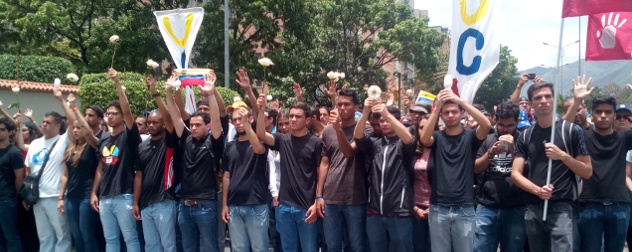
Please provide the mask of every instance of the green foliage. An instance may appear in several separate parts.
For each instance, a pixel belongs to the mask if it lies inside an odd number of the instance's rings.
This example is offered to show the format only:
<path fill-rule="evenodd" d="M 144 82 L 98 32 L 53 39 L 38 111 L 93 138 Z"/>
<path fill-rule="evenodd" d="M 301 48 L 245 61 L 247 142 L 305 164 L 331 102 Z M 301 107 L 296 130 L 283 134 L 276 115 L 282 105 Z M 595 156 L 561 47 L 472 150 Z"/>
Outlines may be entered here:
<path fill-rule="evenodd" d="M 515 57 L 511 55 L 511 50 L 506 46 L 501 46 L 500 57 L 499 63 L 496 67 L 479 88 L 473 102 L 481 104 L 489 111 L 493 111 L 493 106 L 505 101 L 508 100 L 513 92 L 518 81 L 518 77 L 516 77 L 517 72 L 517 68 L 515 65 L 518 61 Z"/>
<path fill-rule="evenodd" d="M 34 56 L 19 56 L 19 79 L 21 80 L 38 82 L 53 83 L 55 78 L 60 78 L 61 82 L 65 84 L 75 84 L 66 79 L 66 74 L 74 72 L 75 69 L 71 62 L 63 58 L 56 57 Z M 13 80 L 17 79 L 16 72 L 17 57 L 13 55 L 8 55 L 0 55 L 0 75 L 0 79 L 9 79 Z"/>
<path fill-rule="evenodd" d="M 96 73 L 94 74 L 85 74 L 81 77 L 80 84 L 81 85 L 87 84 L 90 83 L 97 83 L 104 82 L 108 80 L 107 73 Z M 144 82 L 145 78 L 145 76 L 137 73 L 131 72 L 123 72 L 118 74 L 121 76 L 119 76 L 121 80 L 124 80 L 136 82 Z"/>
<path fill-rule="evenodd" d="M 222 97 L 226 106 L 226 107 L 232 104 L 233 102 L 233 98 L 240 95 L 237 92 L 228 88 L 218 86 L 216 89 Z M 194 89 L 197 90 L 199 93 L 199 89 L 197 88 Z"/>

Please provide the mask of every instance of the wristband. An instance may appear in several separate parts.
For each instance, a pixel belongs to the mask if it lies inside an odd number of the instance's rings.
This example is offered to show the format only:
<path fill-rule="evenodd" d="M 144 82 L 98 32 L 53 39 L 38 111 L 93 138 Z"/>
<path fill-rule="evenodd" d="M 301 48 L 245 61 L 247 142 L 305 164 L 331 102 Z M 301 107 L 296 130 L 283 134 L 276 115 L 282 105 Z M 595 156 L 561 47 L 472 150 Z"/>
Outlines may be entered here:
<path fill-rule="evenodd" d="M 160 93 L 158 92 L 156 92 L 151 95 L 154 97 L 159 97 L 160 95 Z"/>
<path fill-rule="evenodd" d="M 76 112 L 78 109 L 78 107 L 73 107 L 72 110 L 74 112 Z"/>
<path fill-rule="evenodd" d="M 316 196 L 316 199 L 322 199 L 324 197 L 322 196 Z"/>
<path fill-rule="evenodd" d="M 58 198 L 58 201 L 63 201 L 65 199 L 63 198 Z"/>

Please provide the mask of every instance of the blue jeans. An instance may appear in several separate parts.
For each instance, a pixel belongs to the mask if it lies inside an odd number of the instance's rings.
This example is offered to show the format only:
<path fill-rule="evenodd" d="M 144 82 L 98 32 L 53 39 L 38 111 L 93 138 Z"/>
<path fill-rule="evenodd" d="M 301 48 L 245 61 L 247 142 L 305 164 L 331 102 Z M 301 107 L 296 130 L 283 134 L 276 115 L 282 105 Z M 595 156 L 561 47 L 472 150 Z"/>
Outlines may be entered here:
<path fill-rule="evenodd" d="M 603 244 L 604 251 L 622 251 L 624 247 L 626 237 L 627 227 L 630 217 L 630 204 L 615 204 L 611 205 L 595 204 L 581 204 L 579 210 L 579 220 L 578 224 L 580 237 L 580 251 L 595 251 L 600 252 Z"/>
<path fill-rule="evenodd" d="M 228 225 L 231 241 L 231 248 L 233 252 L 249 251 L 258 252 L 267 252 L 269 244 L 268 234 L 269 222 L 268 204 L 261 204 L 259 205 L 229 206 L 230 218 Z"/>
<path fill-rule="evenodd" d="M 574 218 L 574 207 L 570 201 L 549 201 L 547 216 L 546 222 L 542 221 L 543 207 L 543 202 L 538 204 L 529 204 L 525 213 L 525 225 L 527 232 L 528 240 L 531 251 L 548 252 L 574 251 L 574 230 L 577 225 L 577 218 Z"/>
<path fill-rule="evenodd" d="M 413 218 L 413 238 L 414 236 L 413 242 L 414 252 L 430 252 L 431 250 L 430 233 L 428 219 L 423 219 Z"/>
<path fill-rule="evenodd" d="M 430 205 L 429 220 L 430 235 L 432 251 L 448 251 L 461 252 L 465 251 L 469 252 L 473 251 L 473 243 L 475 231 L 475 211 L 474 206 L 467 205 L 457 206 L 450 206 Z"/>
<path fill-rule="evenodd" d="M 95 240 L 99 218 L 99 214 L 92 209 L 89 198 L 65 198 L 65 211 L 70 229 L 73 239 L 75 248 L 77 252 L 98 251 L 99 249 Z"/>
<path fill-rule="evenodd" d="M 413 221 L 412 217 L 388 217 L 376 215 L 368 215 L 367 217 L 366 230 L 370 247 L 370 251 L 374 252 L 399 251 L 404 252 L 413 251 Z"/>
<path fill-rule="evenodd" d="M 18 233 L 17 226 L 17 201 L 14 197 L 13 199 L 6 199 L 0 200 L 0 231 L 3 235 L 3 241 L 6 242 L 6 249 L 0 244 L 0 251 L 17 252 L 21 252 L 22 250 L 21 241 Z"/>
<path fill-rule="evenodd" d="M 339 252 L 343 250 L 343 237 L 342 230 L 344 230 L 341 223 L 346 222 L 347 227 L 346 229 L 349 235 L 350 245 L 352 251 L 357 252 L 365 251 L 365 236 L 366 214 L 366 205 L 354 205 L 332 204 L 325 204 L 325 211 L 326 215 L 323 220 L 324 228 L 324 236 L 327 246 L 327 252 Z"/>
<path fill-rule="evenodd" d="M 217 200 L 206 200 L 200 204 L 191 206 L 187 206 L 181 202 L 178 206 L 178 223 L 181 231 L 182 239 L 182 244 L 184 252 L 197 252 L 201 251 L 218 252 L 219 250 L 218 244 L 217 227 L 218 222 L 217 215 Z"/>
<path fill-rule="evenodd" d="M 71 247 L 71 238 L 70 229 L 68 225 L 66 215 L 59 214 L 57 207 L 57 197 L 53 197 L 49 198 L 41 198 L 33 207 L 37 230 L 40 242 L 40 251 L 54 251 L 58 252 L 65 251 L 70 251 Z"/>
<path fill-rule="evenodd" d="M 281 238 L 282 248 L 284 252 L 290 252 L 299 251 L 299 243 L 300 241 L 300 251 L 307 252 L 317 252 L 317 236 L 318 230 L 316 222 L 311 224 L 305 222 L 307 210 L 289 205 L 279 204 L 276 210 L 276 217 L 277 225 Z"/>
<path fill-rule="evenodd" d="M 131 213 L 133 198 L 133 194 L 121 194 L 108 198 L 99 200 L 99 213 L 103 228 L 104 235 L 106 242 L 106 252 L 120 251 L 120 234 L 122 233 L 126 246 L 128 252 L 140 252 L 140 246 L 136 226 L 136 220 Z"/>
<path fill-rule="evenodd" d="M 145 251 L 151 252 L 158 251 L 160 252 L 165 251 L 176 251 L 176 243 L 175 245 L 176 237 L 175 233 L 176 219 L 176 202 L 172 200 L 163 200 L 163 201 L 152 204 L 141 210 L 142 220 L 142 224 L 145 241 Z"/>
<path fill-rule="evenodd" d="M 523 251 L 525 240 L 526 242 L 526 231 L 524 217 L 525 211 L 525 207 L 501 207 L 479 204 L 477 208 L 475 216 L 476 222 L 476 229 L 474 243 L 474 251 L 497 251 L 499 244 L 502 252 L 519 252 Z"/>

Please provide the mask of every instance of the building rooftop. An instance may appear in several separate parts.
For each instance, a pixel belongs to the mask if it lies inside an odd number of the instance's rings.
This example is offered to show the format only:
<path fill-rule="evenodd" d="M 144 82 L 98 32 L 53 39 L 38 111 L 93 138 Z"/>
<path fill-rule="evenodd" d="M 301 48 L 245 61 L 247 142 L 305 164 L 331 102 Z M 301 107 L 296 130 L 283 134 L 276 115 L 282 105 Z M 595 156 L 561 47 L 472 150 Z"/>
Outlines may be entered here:
<path fill-rule="evenodd" d="M 19 86 L 21 90 L 32 90 L 49 91 L 53 91 L 53 83 L 32 82 L 30 81 L 20 81 Z M 14 80 L 0 79 L 0 88 L 12 88 L 18 86 L 18 81 Z M 61 84 L 60 87 L 61 91 L 64 92 L 76 93 L 81 87 L 77 85 L 65 85 Z"/>

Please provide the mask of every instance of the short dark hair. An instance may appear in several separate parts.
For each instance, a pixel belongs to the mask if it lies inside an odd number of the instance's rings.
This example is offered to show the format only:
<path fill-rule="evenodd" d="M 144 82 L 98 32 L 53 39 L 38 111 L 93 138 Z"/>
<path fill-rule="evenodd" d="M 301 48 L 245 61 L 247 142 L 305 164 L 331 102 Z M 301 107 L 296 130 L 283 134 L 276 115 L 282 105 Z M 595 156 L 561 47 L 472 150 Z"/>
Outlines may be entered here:
<path fill-rule="evenodd" d="M 358 95 L 356 91 L 351 89 L 343 89 L 339 91 L 339 96 L 350 96 L 354 105 L 358 105 L 360 102 L 358 98 Z"/>
<path fill-rule="evenodd" d="M 463 107 L 452 100 L 448 100 L 444 101 L 444 105 L 443 103 L 444 106 L 448 104 L 454 104 L 458 106 L 459 110 L 460 111 L 464 110 Z M 441 112 L 443 108 L 442 106 L 441 110 Z"/>
<path fill-rule="evenodd" d="M 497 108 L 496 114 L 496 118 L 503 119 L 510 118 L 514 117 L 514 120 L 519 121 L 520 109 L 518 105 L 510 101 L 505 101 L 507 102 L 500 103 Z"/>
<path fill-rule="evenodd" d="M 93 110 L 96 114 L 98 118 L 103 118 L 104 116 L 104 112 L 102 108 L 100 106 L 96 105 L 91 105 L 87 108 Z"/>
<path fill-rule="evenodd" d="M 312 113 L 312 111 L 310 107 L 307 103 L 303 102 L 296 102 L 289 108 L 292 109 L 300 109 L 304 111 L 305 115 L 306 119 L 307 118 L 311 117 Z"/>
<path fill-rule="evenodd" d="M 278 115 L 276 121 L 277 123 L 279 118 L 284 117 L 289 118 L 289 109 L 287 108 L 282 110 L 278 113 Z M 276 123 L 275 124 L 276 126 Z"/>
<path fill-rule="evenodd" d="M 203 105 L 209 106 L 209 102 L 208 98 L 205 97 L 201 99 L 197 102 L 196 107 L 200 107 L 198 106 Z"/>
<path fill-rule="evenodd" d="M 551 92 L 553 96 L 555 95 L 553 85 L 552 83 L 544 81 L 540 81 L 533 84 L 528 88 L 527 93 L 529 101 L 532 101 L 534 92 L 542 88 L 550 88 Z"/>
<path fill-rule="evenodd" d="M 62 124 L 63 118 L 60 114 L 54 111 L 50 111 L 45 114 L 45 117 L 53 117 L 55 123 L 58 124 Z"/>
<path fill-rule="evenodd" d="M 401 112 L 397 107 L 393 106 L 387 106 L 387 108 L 388 112 L 394 116 L 397 120 L 400 120 L 401 118 Z"/>
<path fill-rule="evenodd" d="M 114 107 L 119 111 L 117 112 L 122 112 L 122 109 L 119 101 L 118 100 L 114 100 L 112 101 L 108 104 L 108 108 L 110 107 Z"/>
<path fill-rule="evenodd" d="M 4 124 L 7 131 L 10 131 L 15 130 L 15 125 L 12 120 L 8 119 L 10 118 L 3 117 L 1 118 L 0 119 L 0 124 Z"/>
<path fill-rule="evenodd" d="M 202 111 L 196 111 L 189 117 L 192 118 L 198 116 L 202 117 L 203 120 L 205 124 L 209 124 L 211 121 L 210 116 L 209 114 Z"/>
<path fill-rule="evenodd" d="M 312 116 L 316 116 L 316 120 L 320 121 L 319 112 L 319 108 L 315 106 L 310 106 L 310 117 Z"/>
<path fill-rule="evenodd" d="M 616 100 L 614 96 L 608 95 L 600 95 L 593 99 L 592 104 L 592 110 L 593 110 L 598 106 L 604 104 L 611 105 L 614 111 L 615 109 L 616 111 Z"/>

